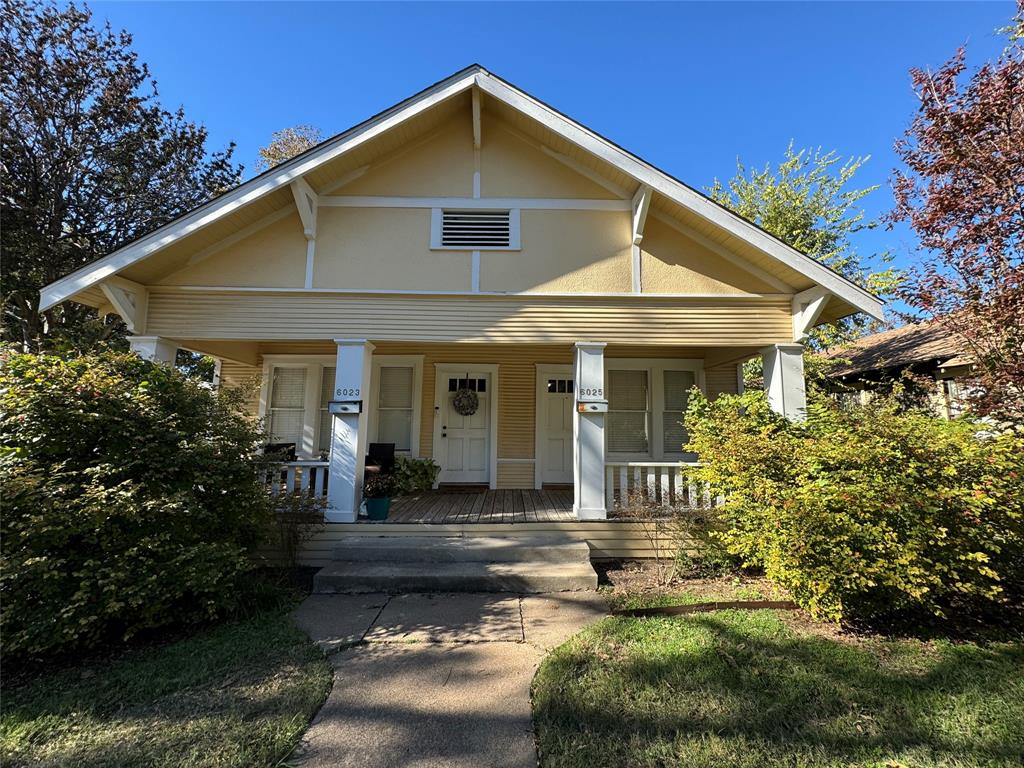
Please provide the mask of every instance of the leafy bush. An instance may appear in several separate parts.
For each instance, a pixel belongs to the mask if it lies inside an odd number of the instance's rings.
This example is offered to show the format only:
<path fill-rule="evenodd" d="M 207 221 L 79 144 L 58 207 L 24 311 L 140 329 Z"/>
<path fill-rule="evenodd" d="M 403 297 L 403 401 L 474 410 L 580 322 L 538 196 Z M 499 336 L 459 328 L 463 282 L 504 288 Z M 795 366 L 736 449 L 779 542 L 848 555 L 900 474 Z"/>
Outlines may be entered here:
<path fill-rule="evenodd" d="M 440 466 L 430 458 L 415 459 L 404 456 L 398 456 L 392 473 L 395 481 L 395 495 L 402 495 L 431 489 L 440 471 Z"/>
<path fill-rule="evenodd" d="M 259 429 L 237 409 L 237 397 L 212 392 L 200 382 L 132 355 L 107 353 L 70 358 L 3 353 L 0 382 L 0 491 L 3 497 L 0 626 L 8 655 L 35 656 L 84 647 L 177 623 L 207 620 L 237 607 L 239 579 L 251 568 L 248 552 L 263 539 L 270 523 L 270 507 L 258 464 Z"/>
<path fill-rule="evenodd" d="M 954 605 L 991 607 L 1016 600 L 1024 577 L 1024 432 L 985 433 L 967 420 L 944 421 L 916 411 L 901 412 L 899 405 L 883 397 L 866 407 L 844 410 L 825 398 L 812 397 L 806 423 L 789 423 L 772 412 L 762 392 L 749 392 L 739 396 L 723 396 L 712 402 L 696 393 L 685 419 L 690 437 L 688 448 L 697 452 L 705 465 L 698 475 L 726 499 L 720 511 L 727 528 L 719 536 L 730 552 L 742 557 L 746 564 L 763 567 L 768 577 L 789 589 L 800 603 L 817 616 L 833 619 L 879 617 L 901 611 L 926 610 L 941 617 Z"/>

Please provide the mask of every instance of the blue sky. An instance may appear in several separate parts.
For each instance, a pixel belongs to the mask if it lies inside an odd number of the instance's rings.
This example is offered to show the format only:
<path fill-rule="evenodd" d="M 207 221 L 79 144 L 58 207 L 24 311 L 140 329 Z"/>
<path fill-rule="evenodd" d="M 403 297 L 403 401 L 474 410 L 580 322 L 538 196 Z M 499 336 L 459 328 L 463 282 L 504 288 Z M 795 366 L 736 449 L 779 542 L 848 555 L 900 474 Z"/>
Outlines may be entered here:
<path fill-rule="evenodd" d="M 235 140 L 247 176 L 253 173 L 256 153 L 275 130 L 300 123 L 314 124 L 326 135 L 337 133 L 475 61 L 696 188 L 733 175 L 737 156 L 750 166 L 778 160 L 789 142 L 873 157 L 858 177 L 858 186 L 883 185 L 864 205 L 873 217 L 892 205 L 887 180 L 898 163 L 891 146 L 908 124 L 916 105 L 907 74 L 911 66 L 938 66 L 964 43 L 972 66 L 996 56 L 1006 42 L 993 31 L 1009 22 L 1015 4 L 1004 2 L 910 3 L 387 3 L 93 3 L 95 14 L 132 33 L 139 56 L 150 65 L 166 105 L 184 107 L 189 118 L 207 125 L 214 148 Z M 863 253 L 889 250 L 904 264 L 915 245 L 912 232 L 864 232 L 856 242 Z"/>

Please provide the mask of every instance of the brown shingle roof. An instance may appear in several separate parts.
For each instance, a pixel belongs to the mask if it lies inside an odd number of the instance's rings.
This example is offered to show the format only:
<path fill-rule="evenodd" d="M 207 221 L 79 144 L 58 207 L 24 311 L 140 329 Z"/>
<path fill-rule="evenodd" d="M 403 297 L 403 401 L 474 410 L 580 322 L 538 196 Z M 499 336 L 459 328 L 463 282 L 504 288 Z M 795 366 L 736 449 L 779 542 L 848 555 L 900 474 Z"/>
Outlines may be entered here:
<path fill-rule="evenodd" d="M 912 324 L 862 337 L 849 345 L 828 349 L 823 354 L 824 358 L 845 360 L 827 373 L 831 379 L 869 371 L 897 368 L 917 363 L 934 362 L 940 363 L 959 356 L 963 359 L 972 359 L 964 348 L 963 343 L 952 331 L 939 323 Z"/>

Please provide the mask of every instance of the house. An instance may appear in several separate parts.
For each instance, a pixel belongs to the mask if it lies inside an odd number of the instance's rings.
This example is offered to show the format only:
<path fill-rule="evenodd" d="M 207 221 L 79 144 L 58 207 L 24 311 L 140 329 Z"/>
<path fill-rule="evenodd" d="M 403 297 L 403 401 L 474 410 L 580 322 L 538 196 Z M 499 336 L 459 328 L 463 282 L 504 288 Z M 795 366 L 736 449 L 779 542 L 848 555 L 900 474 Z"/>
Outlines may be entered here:
<path fill-rule="evenodd" d="M 952 418 L 962 413 L 976 366 L 974 358 L 962 340 L 954 333 L 935 321 L 908 325 L 865 336 L 847 345 L 827 350 L 822 356 L 834 362 L 826 374 L 833 392 L 840 398 L 853 398 L 862 403 L 867 402 L 874 392 L 887 390 L 906 373 L 934 381 L 930 402 L 936 414 L 944 418 Z"/>
<path fill-rule="evenodd" d="M 859 312 L 881 318 L 879 299 L 672 177 L 475 64 L 42 289 L 42 307 L 73 300 L 122 317 L 132 333 L 131 347 L 145 357 L 170 362 L 179 347 L 215 356 L 222 382 L 262 381 L 251 411 L 265 418 L 274 442 L 295 443 L 298 454 L 286 482 L 326 485 L 328 528 L 338 536 L 356 524 L 367 444 L 392 442 L 398 452 L 437 460 L 442 486 L 481 486 L 493 491 L 422 514 L 415 519 L 603 521 L 632 485 L 674 498 L 688 492 L 678 475 L 686 436 L 680 422 L 691 386 L 714 394 L 738 391 L 742 361 L 763 357 L 769 398 L 777 411 L 799 419 L 805 404 L 801 343 L 813 325 Z M 456 393 L 473 392 L 476 408 L 456 408 Z"/>

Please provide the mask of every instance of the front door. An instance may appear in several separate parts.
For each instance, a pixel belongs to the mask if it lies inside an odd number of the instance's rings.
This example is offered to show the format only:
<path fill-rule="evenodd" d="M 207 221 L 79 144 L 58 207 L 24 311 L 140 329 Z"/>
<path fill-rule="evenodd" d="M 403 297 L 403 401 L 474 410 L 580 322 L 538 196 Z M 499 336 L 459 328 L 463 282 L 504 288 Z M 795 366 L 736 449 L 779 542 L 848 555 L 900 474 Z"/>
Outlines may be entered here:
<path fill-rule="evenodd" d="M 573 480 L 573 412 L 574 402 L 572 373 L 569 366 L 552 367 L 538 370 L 539 381 L 538 386 L 538 424 L 540 431 L 540 443 L 541 478 L 543 483 L 560 484 L 571 484 Z"/>
<path fill-rule="evenodd" d="M 490 415 L 492 388 L 491 375 L 487 371 L 439 368 L 437 372 L 437 404 L 440 423 L 439 443 L 435 452 L 441 471 L 438 478 L 439 483 L 489 483 L 491 454 Z M 465 389 L 476 394 L 477 405 L 473 411 L 464 403 L 460 411 L 456 404 L 456 396 Z M 471 401 L 471 397 L 463 396 L 462 400 Z"/>

